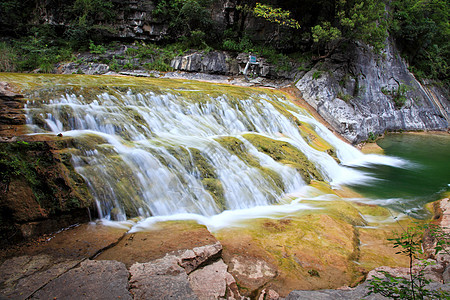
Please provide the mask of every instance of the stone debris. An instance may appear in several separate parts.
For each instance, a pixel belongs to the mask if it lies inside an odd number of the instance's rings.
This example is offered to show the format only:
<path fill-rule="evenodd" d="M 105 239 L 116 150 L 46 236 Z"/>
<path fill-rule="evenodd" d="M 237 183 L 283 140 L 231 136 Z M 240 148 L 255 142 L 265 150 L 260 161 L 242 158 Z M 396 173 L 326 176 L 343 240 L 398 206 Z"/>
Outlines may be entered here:
<path fill-rule="evenodd" d="M 222 246 L 218 241 L 217 243 L 196 248 L 182 252 L 168 254 L 163 258 L 146 263 L 136 263 L 131 266 L 130 271 L 131 276 L 130 283 L 130 290 L 135 299 L 198 299 L 202 300 L 217 299 L 242 299 L 239 293 L 236 282 L 231 274 L 227 272 L 228 267 L 220 257 Z"/>
<path fill-rule="evenodd" d="M 187 274 L 189 274 L 196 269 L 201 266 L 205 263 L 211 260 L 219 258 L 221 254 L 222 249 L 222 245 L 218 242 L 214 244 L 201 247 L 197 247 L 191 250 L 186 250 L 181 256 L 180 266 L 184 268 Z"/>

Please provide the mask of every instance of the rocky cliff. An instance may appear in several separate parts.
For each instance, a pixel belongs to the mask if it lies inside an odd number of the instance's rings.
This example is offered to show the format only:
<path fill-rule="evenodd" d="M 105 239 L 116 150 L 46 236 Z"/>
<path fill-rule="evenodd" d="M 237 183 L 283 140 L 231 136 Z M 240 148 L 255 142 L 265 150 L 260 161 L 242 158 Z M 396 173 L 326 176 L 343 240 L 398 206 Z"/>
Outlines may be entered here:
<path fill-rule="evenodd" d="M 324 60 L 319 62 L 296 83 L 296 87 L 301 91 L 305 100 L 328 122 L 341 134 L 352 143 L 357 143 L 375 135 L 394 130 L 446 130 L 448 126 L 450 102 L 444 88 L 430 87 L 423 85 L 408 71 L 408 67 L 402 59 L 391 41 L 380 55 L 375 54 L 367 47 L 358 43 L 353 43 L 346 49 L 342 49 Z"/>
<path fill-rule="evenodd" d="M 0 82 L 0 246 L 21 241 L 39 235 L 59 230 L 64 227 L 80 222 L 86 222 L 90 219 L 88 208 L 93 207 L 93 200 L 82 177 L 76 173 L 70 161 L 71 157 L 70 153 L 60 150 L 68 147 L 66 143 L 71 143 L 71 139 L 61 137 L 57 139 L 47 137 L 21 136 L 25 131 L 25 117 L 23 113 L 23 107 L 26 102 L 23 96 L 11 91 L 10 86 L 5 83 Z"/>

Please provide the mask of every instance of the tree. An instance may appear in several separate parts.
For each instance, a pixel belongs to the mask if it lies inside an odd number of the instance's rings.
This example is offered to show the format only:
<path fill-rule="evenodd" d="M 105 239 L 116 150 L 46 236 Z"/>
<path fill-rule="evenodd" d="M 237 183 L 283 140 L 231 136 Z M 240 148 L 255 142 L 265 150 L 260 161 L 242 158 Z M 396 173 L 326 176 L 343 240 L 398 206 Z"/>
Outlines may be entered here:
<path fill-rule="evenodd" d="M 392 2 L 392 14 L 390 30 L 396 39 L 398 45 L 404 56 L 420 76 L 435 78 L 442 80 L 449 80 L 450 34 L 450 25 L 449 20 L 450 10 L 450 6 L 446 0 L 397 0 Z"/>
<path fill-rule="evenodd" d="M 325 50 L 327 56 L 332 53 L 339 43 L 344 40 L 359 40 L 373 47 L 376 52 L 380 51 L 384 47 L 387 34 L 387 24 L 385 10 L 385 6 L 382 1 L 370 0 L 337 0 L 335 4 L 334 14 L 311 28 L 312 37 L 319 50 Z"/>

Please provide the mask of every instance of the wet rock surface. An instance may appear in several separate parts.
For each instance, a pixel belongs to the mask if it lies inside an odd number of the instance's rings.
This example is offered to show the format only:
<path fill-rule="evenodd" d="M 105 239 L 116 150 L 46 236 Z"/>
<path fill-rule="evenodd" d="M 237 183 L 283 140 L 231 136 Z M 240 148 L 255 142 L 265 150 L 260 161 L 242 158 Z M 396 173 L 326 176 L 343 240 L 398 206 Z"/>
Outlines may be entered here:
<path fill-rule="evenodd" d="M 370 300 L 383 299 L 389 299 L 378 294 L 374 294 L 368 295 L 370 282 L 375 276 L 379 278 L 385 278 L 384 271 L 395 277 L 410 279 L 410 272 L 409 268 L 403 267 L 391 267 L 383 266 L 374 269 L 367 274 L 366 281 L 355 288 L 346 287 L 340 290 L 297 291 L 293 291 L 288 295 L 287 300 L 302 299 L 356 299 L 366 299 Z M 417 260 L 413 262 L 413 273 L 423 272 L 424 278 L 432 281 L 424 287 L 431 291 L 443 291 L 450 292 L 450 283 L 448 280 L 448 271 L 450 267 L 450 257 L 448 249 L 443 249 L 446 251 L 441 251 L 437 256 L 431 255 L 426 264 L 422 261 Z M 450 202 L 447 197 L 435 203 L 435 216 L 437 217 L 436 224 L 441 226 L 444 230 L 448 232 L 449 219 L 450 213 Z M 435 244 L 433 242 L 425 248 L 425 252 L 434 253 Z"/>
<path fill-rule="evenodd" d="M 14 137 L 23 133 L 24 133 L 25 129 L 26 120 L 23 113 L 24 101 L 23 96 L 15 91 L 15 88 L 6 82 L 0 82 L 0 142 L 5 141 L 14 140 Z"/>

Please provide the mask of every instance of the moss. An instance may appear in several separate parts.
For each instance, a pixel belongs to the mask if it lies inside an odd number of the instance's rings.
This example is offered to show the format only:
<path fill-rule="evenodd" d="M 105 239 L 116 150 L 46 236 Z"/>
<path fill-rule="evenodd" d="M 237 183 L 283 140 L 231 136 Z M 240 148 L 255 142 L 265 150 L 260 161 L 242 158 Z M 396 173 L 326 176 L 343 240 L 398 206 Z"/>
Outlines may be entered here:
<path fill-rule="evenodd" d="M 70 154 L 65 153 L 61 156 L 61 151 L 51 146 L 52 142 L 39 142 L 31 141 L 29 142 L 5 143 L 0 143 L 0 183 L 7 186 L 14 179 L 24 180 L 30 187 L 35 199 L 41 208 L 50 214 L 54 214 L 80 208 L 88 207 L 93 203 L 83 179 L 76 173 L 70 163 Z"/>
<path fill-rule="evenodd" d="M 254 134 L 246 134 L 242 136 L 255 146 L 259 151 L 263 152 L 273 158 L 274 160 L 284 164 L 289 165 L 297 169 L 300 173 L 305 182 L 310 183 L 311 179 L 323 181 L 323 177 L 316 168 L 299 149 L 286 142 L 274 140 L 266 137 Z"/>
<path fill-rule="evenodd" d="M 192 158 L 192 160 L 196 169 L 199 173 L 201 178 L 217 178 L 217 175 L 214 168 L 211 164 L 201 153 L 199 149 L 193 148 L 189 148 L 188 150 Z"/>
<path fill-rule="evenodd" d="M 270 183 L 272 183 L 273 187 L 282 191 L 283 191 L 285 187 L 282 178 L 278 173 L 271 169 L 266 167 L 261 166 L 261 165 L 257 158 L 254 157 L 247 152 L 244 143 L 238 139 L 234 137 L 227 136 L 214 139 L 221 144 L 225 148 L 238 157 L 248 165 L 255 168 L 259 169 L 265 178 Z"/>
<path fill-rule="evenodd" d="M 283 104 L 275 101 L 269 101 L 276 110 L 289 120 L 299 126 L 302 126 L 302 124 L 295 116 L 291 114 Z"/>
<path fill-rule="evenodd" d="M 222 211 L 226 209 L 226 205 L 224 195 L 224 190 L 221 181 L 217 179 L 209 178 L 205 178 L 201 181 L 204 187 L 211 195 L 215 201 L 215 204 L 216 202 L 218 208 Z"/>
<path fill-rule="evenodd" d="M 92 150 L 97 149 L 98 145 L 105 144 L 107 143 L 105 139 L 97 135 L 93 134 L 85 134 L 81 136 L 80 136 L 75 139 L 72 140 L 72 143 L 75 148 L 85 150 Z"/>

